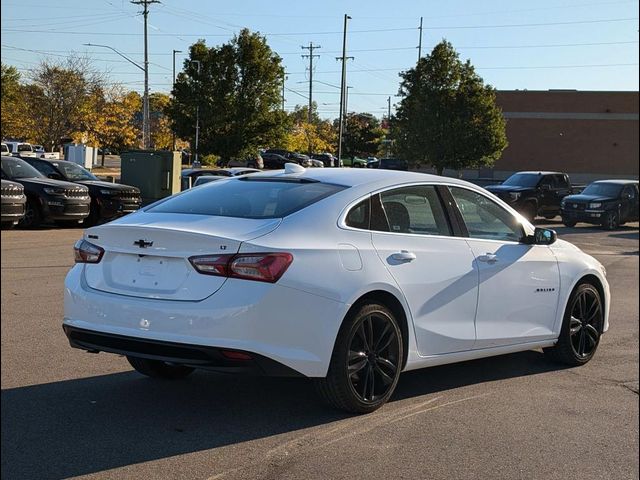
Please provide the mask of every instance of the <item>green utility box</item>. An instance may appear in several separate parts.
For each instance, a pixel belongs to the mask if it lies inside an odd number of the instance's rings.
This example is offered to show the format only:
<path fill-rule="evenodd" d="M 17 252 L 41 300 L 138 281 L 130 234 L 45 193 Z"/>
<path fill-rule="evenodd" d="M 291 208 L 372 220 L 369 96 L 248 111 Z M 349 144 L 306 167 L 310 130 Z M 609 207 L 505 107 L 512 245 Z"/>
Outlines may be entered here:
<path fill-rule="evenodd" d="M 121 153 L 121 183 L 138 187 L 141 191 L 143 206 L 155 201 L 171 195 L 180 192 L 181 156 L 180 152 L 145 150 L 132 150 Z"/>

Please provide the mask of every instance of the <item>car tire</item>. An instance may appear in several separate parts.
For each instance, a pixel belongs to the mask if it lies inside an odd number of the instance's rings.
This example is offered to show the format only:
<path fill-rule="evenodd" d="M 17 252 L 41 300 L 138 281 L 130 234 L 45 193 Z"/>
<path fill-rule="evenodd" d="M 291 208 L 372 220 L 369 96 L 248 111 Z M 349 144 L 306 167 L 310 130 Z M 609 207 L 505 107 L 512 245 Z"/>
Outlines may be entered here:
<path fill-rule="evenodd" d="M 557 215 L 545 215 L 544 217 L 545 219 L 550 220 L 554 219 Z"/>
<path fill-rule="evenodd" d="M 536 205 L 532 202 L 528 202 L 526 203 L 525 203 L 522 209 L 522 213 L 525 218 L 531 222 L 533 222 L 537 216 L 537 209 Z"/>
<path fill-rule="evenodd" d="M 603 222 L 603 227 L 607 230 L 614 230 L 619 227 L 620 224 L 619 215 L 617 211 L 615 212 L 609 212 L 607 213 Z"/>
<path fill-rule="evenodd" d="M 563 223 L 566 227 L 573 228 L 577 223 L 578 222 L 563 219 Z"/>
<path fill-rule="evenodd" d="M 587 363 L 593 356 L 598 347 L 604 321 L 604 306 L 598 289 L 590 283 L 585 282 L 577 285 L 571 295 L 567 304 L 559 337 L 555 346 L 542 349 L 546 356 L 554 362 L 572 366 L 578 366 Z"/>
<path fill-rule="evenodd" d="M 7 230 L 12 229 L 15 225 L 15 223 L 11 221 L 12 222 L 1 222 L 1 229 L 3 230 Z"/>
<path fill-rule="evenodd" d="M 181 365 L 173 365 L 162 361 L 154 360 L 127 355 L 126 357 L 131 366 L 138 372 L 146 376 L 154 378 L 173 380 L 185 378 L 193 372 L 194 368 Z"/>
<path fill-rule="evenodd" d="M 19 227 L 28 229 L 35 228 L 40 226 L 42 222 L 42 214 L 36 200 L 29 198 L 27 201 L 25 208 L 25 214 L 23 218 L 19 222 Z"/>
<path fill-rule="evenodd" d="M 373 412 L 387 402 L 395 390 L 402 367 L 403 355 L 403 346 L 402 333 L 392 312 L 382 304 L 370 303 L 362 306 L 348 316 L 340 329 L 336 341 L 326 378 L 315 379 L 316 387 L 322 399 L 332 407 L 352 413 L 360 414 Z"/>

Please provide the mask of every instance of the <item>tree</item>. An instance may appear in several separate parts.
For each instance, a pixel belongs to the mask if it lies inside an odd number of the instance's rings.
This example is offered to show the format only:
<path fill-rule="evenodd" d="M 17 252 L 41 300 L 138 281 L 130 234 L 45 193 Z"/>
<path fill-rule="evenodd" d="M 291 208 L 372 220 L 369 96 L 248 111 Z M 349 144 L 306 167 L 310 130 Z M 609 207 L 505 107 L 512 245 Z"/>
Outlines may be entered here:
<path fill-rule="evenodd" d="M 1 106 L 0 113 L 0 133 L 3 138 L 26 138 L 25 124 L 29 121 L 26 116 L 27 109 L 23 92 L 24 88 L 20 81 L 20 75 L 18 71 L 15 67 L 6 65 L 2 62 L 0 84 L 1 88 L 0 99 Z"/>
<path fill-rule="evenodd" d="M 506 147 L 505 120 L 495 102 L 495 91 L 490 85 L 484 85 L 482 78 L 478 76 L 469 61 L 461 62 L 458 54 L 449 42 L 442 40 L 429 55 L 420 59 L 416 67 L 400 74 L 402 79 L 399 93 L 402 98 L 392 123 L 392 129 L 396 154 L 418 164 L 431 164 L 441 175 L 444 168 L 459 169 L 492 165 Z"/>
<path fill-rule="evenodd" d="M 56 64 L 44 61 L 36 67 L 31 76 L 32 83 L 24 89 L 29 116 L 34 120 L 30 137 L 40 140 L 39 142 L 52 148 L 60 143 L 61 139 L 73 136 L 74 132 L 82 131 L 88 102 L 96 99 L 96 91 L 102 88 L 103 82 L 102 76 L 92 69 L 87 59 L 76 57 L 70 57 L 60 64 Z"/>
<path fill-rule="evenodd" d="M 170 121 L 165 112 L 170 105 L 171 99 L 169 95 L 164 93 L 155 92 L 150 94 L 149 98 L 150 112 L 150 123 L 151 143 L 155 149 L 170 150 L 172 146 L 173 135 Z"/>
<path fill-rule="evenodd" d="M 375 156 L 379 150 L 380 146 L 385 134 L 377 118 L 370 114 L 366 113 L 350 113 L 347 116 L 344 128 L 343 139 L 343 151 L 345 156 L 350 157 L 360 157 Z"/>
<path fill-rule="evenodd" d="M 336 150 L 337 134 L 336 130 L 330 122 L 322 119 L 317 115 L 314 101 L 314 105 L 311 124 L 309 123 L 308 106 L 303 106 L 297 105 L 289 115 L 289 121 L 291 125 L 290 130 L 283 141 L 282 147 L 290 151 L 317 153 L 320 152 L 332 152 Z"/>
<path fill-rule="evenodd" d="M 255 152 L 259 147 L 278 144 L 285 135 L 287 122 L 286 113 L 282 112 L 280 91 L 283 77 L 283 69 L 280 58 L 268 46 L 264 37 L 244 29 L 229 42 L 218 47 L 207 47 L 203 39 L 190 47 L 189 59 L 185 60 L 183 71 L 178 74 L 171 103 L 166 110 L 175 132 L 180 138 L 189 139 L 195 145 L 195 129 L 197 112 L 200 120 L 199 148 L 201 152 L 216 154 L 225 159 L 238 158 Z"/>
<path fill-rule="evenodd" d="M 83 121 L 80 131 L 76 132 L 74 136 L 76 141 L 82 141 L 94 144 L 102 148 L 102 164 L 104 167 L 105 148 L 111 148 L 119 151 L 137 145 L 141 134 L 140 126 L 136 122 L 136 113 L 142 108 L 142 100 L 139 94 L 132 92 L 124 93 L 120 87 L 114 87 L 109 90 L 95 89 L 85 104 L 83 110 Z"/>

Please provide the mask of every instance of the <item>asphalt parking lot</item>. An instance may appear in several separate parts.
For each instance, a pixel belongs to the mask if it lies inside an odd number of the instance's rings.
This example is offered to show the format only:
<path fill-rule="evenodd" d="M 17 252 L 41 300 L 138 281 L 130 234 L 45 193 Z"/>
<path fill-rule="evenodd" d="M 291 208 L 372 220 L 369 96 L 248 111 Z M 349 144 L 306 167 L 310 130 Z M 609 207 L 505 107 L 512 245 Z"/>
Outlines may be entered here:
<path fill-rule="evenodd" d="M 134 373 L 124 358 L 105 354 L 93 355 L 70 348 L 61 328 L 63 279 L 72 262 L 72 244 L 81 236 L 81 229 L 1 231 L 2 478 L 11 479 L 111 478 L 180 479 L 500 479 L 638 479 L 638 247 L 638 222 L 609 233 L 583 224 L 571 229 L 546 221 L 540 225 L 557 229 L 559 237 L 573 242 L 605 264 L 612 290 L 611 327 L 592 362 L 581 368 L 562 368 L 548 362 L 539 350 L 404 373 L 392 401 L 376 413 L 365 416 L 351 416 L 328 409 L 317 398 L 311 385 L 306 380 L 234 377 L 200 371 L 180 382 L 157 382 Z"/>

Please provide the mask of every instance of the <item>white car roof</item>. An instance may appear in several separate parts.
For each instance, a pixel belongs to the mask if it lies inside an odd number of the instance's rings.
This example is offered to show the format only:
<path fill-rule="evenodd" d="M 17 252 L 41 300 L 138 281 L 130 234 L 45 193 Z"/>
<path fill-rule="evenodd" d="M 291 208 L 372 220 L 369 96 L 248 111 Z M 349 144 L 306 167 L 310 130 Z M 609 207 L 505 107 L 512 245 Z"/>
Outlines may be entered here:
<path fill-rule="evenodd" d="M 299 173 L 287 173 L 283 170 L 276 170 L 253 174 L 252 177 L 281 178 L 299 178 L 319 181 L 326 183 L 331 183 L 350 187 L 359 186 L 381 184 L 398 184 L 418 182 L 443 183 L 465 185 L 473 185 L 465 181 L 453 178 L 417 172 L 356 168 L 326 168 L 324 169 L 306 169 Z"/>

